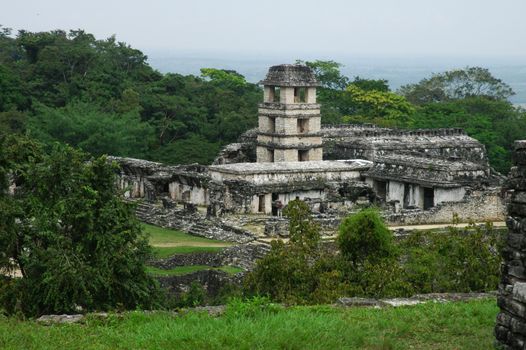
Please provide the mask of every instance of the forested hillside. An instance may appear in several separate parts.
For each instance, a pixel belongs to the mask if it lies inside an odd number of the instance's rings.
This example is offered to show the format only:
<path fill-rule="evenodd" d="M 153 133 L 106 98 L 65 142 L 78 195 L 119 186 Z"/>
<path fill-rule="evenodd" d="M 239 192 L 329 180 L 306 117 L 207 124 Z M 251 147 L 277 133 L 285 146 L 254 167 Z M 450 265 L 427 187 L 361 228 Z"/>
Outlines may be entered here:
<path fill-rule="evenodd" d="M 211 162 L 221 145 L 234 141 L 241 132 L 256 125 L 257 109 L 261 91 L 257 85 L 247 83 L 244 78 L 235 72 L 204 68 L 200 77 L 175 74 L 161 74 L 148 65 L 147 58 L 142 52 L 117 41 L 112 37 L 105 40 L 98 40 L 83 31 L 33 33 L 22 31 L 14 37 L 5 28 L 0 34 L 0 127 L 11 132 L 25 132 L 46 143 L 54 141 L 65 142 L 97 155 L 108 154 L 146 158 L 170 163 Z"/>
<path fill-rule="evenodd" d="M 82 30 L 33 33 L 24 31 L 14 34 L 8 29 L 0 27 L 0 132 L 24 133 L 47 144 L 59 141 L 98 155 L 105 154 L 143 158 L 171 163 L 210 163 L 222 145 L 235 141 L 242 132 L 257 125 L 257 105 L 262 96 L 261 88 L 247 81 L 238 72 L 204 67 L 200 76 L 161 73 L 150 67 L 144 53 L 112 38 L 100 40 Z M 330 61 L 304 62 L 314 69 L 322 85 L 317 97 L 322 106 L 322 121 L 328 124 L 351 123 L 367 123 L 408 128 L 461 127 L 486 145 L 492 165 L 499 171 L 507 172 L 510 162 L 510 151 L 513 140 L 523 138 L 526 130 L 526 113 L 506 100 L 514 93 L 505 83 L 493 77 L 488 70 L 478 67 L 442 73 L 392 92 L 387 81 L 345 77 L 340 72 L 340 64 Z"/>

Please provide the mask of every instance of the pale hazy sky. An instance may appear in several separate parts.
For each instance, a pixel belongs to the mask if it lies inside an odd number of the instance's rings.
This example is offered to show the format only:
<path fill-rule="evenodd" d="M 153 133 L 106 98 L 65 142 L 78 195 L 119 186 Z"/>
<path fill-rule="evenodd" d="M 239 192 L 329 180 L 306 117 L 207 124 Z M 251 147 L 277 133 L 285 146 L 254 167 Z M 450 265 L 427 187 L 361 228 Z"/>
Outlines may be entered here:
<path fill-rule="evenodd" d="M 526 57 L 526 0 L 326 0 L 322 1 L 306 0 L 185 0 L 82 0 L 0 0 L 0 25 L 18 30 L 41 31 L 55 29 L 84 29 L 102 39 L 116 33 L 117 39 L 143 50 L 197 51 L 212 52 L 241 53 L 252 55 L 288 53 L 300 54 L 377 55 L 399 55 Z"/>

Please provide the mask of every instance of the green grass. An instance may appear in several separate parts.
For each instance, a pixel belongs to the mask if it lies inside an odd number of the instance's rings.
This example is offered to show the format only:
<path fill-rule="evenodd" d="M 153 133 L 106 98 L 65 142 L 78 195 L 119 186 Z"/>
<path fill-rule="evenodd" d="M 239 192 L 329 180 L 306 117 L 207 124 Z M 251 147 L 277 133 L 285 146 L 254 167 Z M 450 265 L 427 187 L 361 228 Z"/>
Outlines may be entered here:
<path fill-rule="evenodd" d="M 224 247 L 212 247 L 190 246 L 178 246 L 174 247 L 153 247 L 153 251 L 156 258 L 167 258 L 176 254 L 187 254 L 201 252 L 212 252 L 212 253 L 221 251 Z"/>
<path fill-rule="evenodd" d="M 194 265 L 190 266 L 182 266 L 167 270 L 149 266 L 147 266 L 147 272 L 153 275 L 158 276 L 174 276 L 183 275 L 203 270 L 220 270 L 231 274 L 235 274 L 239 272 L 244 271 L 242 269 L 237 267 L 228 266 L 216 267 L 218 268 L 202 265 Z"/>
<path fill-rule="evenodd" d="M 106 320 L 98 320 L 90 316 L 84 324 L 43 326 L 31 321 L 21 321 L 14 318 L 0 317 L 0 349 L 7 349 L 441 349 L 492 349 L 495 317 L 498 311 L 495 300 L 473 301 L 442 304 L 436 303 L 406 307 L 382 309 L 336 309 L 328 306 L 308 307 L 296 307 L 290 309 L 251 313 L 228 312 L 216 319 L 202 313 L 192 312 L 184 316 L 177 316 L 170 313 L 154 313 L 132 312 L 122 316 L 112 315 Z"/>
<path fill-rule="evenodd" d="M 187 243 L 191 243 L 198 246 L 228 246 L 232 245 L 231 243 L 215 240 L 194 236 L 177 230 L 169 229 L 151 225 L 147 224 L 142 224 L 145 231 L 150 234 L 150 244 L 154 246 L 157 245 L 171 244 L 183 246 Z"/>

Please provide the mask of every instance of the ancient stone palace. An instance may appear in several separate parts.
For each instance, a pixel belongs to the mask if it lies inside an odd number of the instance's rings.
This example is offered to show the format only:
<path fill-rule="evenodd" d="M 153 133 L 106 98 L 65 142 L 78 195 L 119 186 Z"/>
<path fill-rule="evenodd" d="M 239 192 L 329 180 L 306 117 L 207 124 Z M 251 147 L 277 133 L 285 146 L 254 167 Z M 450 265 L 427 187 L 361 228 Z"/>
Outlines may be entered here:
<path fill-rule="evenodd" d="M 130 199 L 144 199 L 144 203 L 154 204 L 174 213 L 183 208 L 194 208 L 206 218 L 224 218 L 246 216 L 245 221 L 254 220 L 266 226 L 264 232 L 270 233 L 273 220 L 290 200 L 298 198 L 309 204 L 314 214 L 322 220 L 336 224 L 341 217 L 365 206 L 374 205 L 380 207 L 388 223 L 396 224 L 450 223 L 454 215 L 460 221 L 502 221 L 505 213 L 501 189 L 503 177 L 490 168 L 484 146 L 460 129 L 401 130 L 364 125 L 321 126 L 320 106 L 316 100 L 317 81 L 311 69 L 303 65 L 280 65 L 271 67 L 263 82 L 263 101 L 259 106 L 259 127 L 248 131 L 240 137 L 239 143 L 228 145 L 220 152 L 213 165 L 186 165 L 172 166 L 151 162 L 126 158 L 111 158 L 121 164 L 119 185 Z"/>

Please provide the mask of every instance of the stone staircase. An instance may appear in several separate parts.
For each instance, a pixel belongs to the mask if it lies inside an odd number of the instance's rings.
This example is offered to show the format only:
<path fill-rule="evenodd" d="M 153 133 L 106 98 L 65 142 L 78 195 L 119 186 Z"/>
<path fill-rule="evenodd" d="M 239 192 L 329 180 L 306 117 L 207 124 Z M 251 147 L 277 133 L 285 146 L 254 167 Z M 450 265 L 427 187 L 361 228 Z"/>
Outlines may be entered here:
<path fill-rule="evenodd" d="M 182 208 L 164 208 L 158 204 L 153 202 L 142 201 L 137 203 L 136 214 L 141 221 L 158 226 L 180 230 L 196 236 L 225 241 L 240 243 L 246 243 L 257 239 L 251 232 L 232 225 L 219 218 L 208 218 L 198 211 L 189 211 Z"/>

